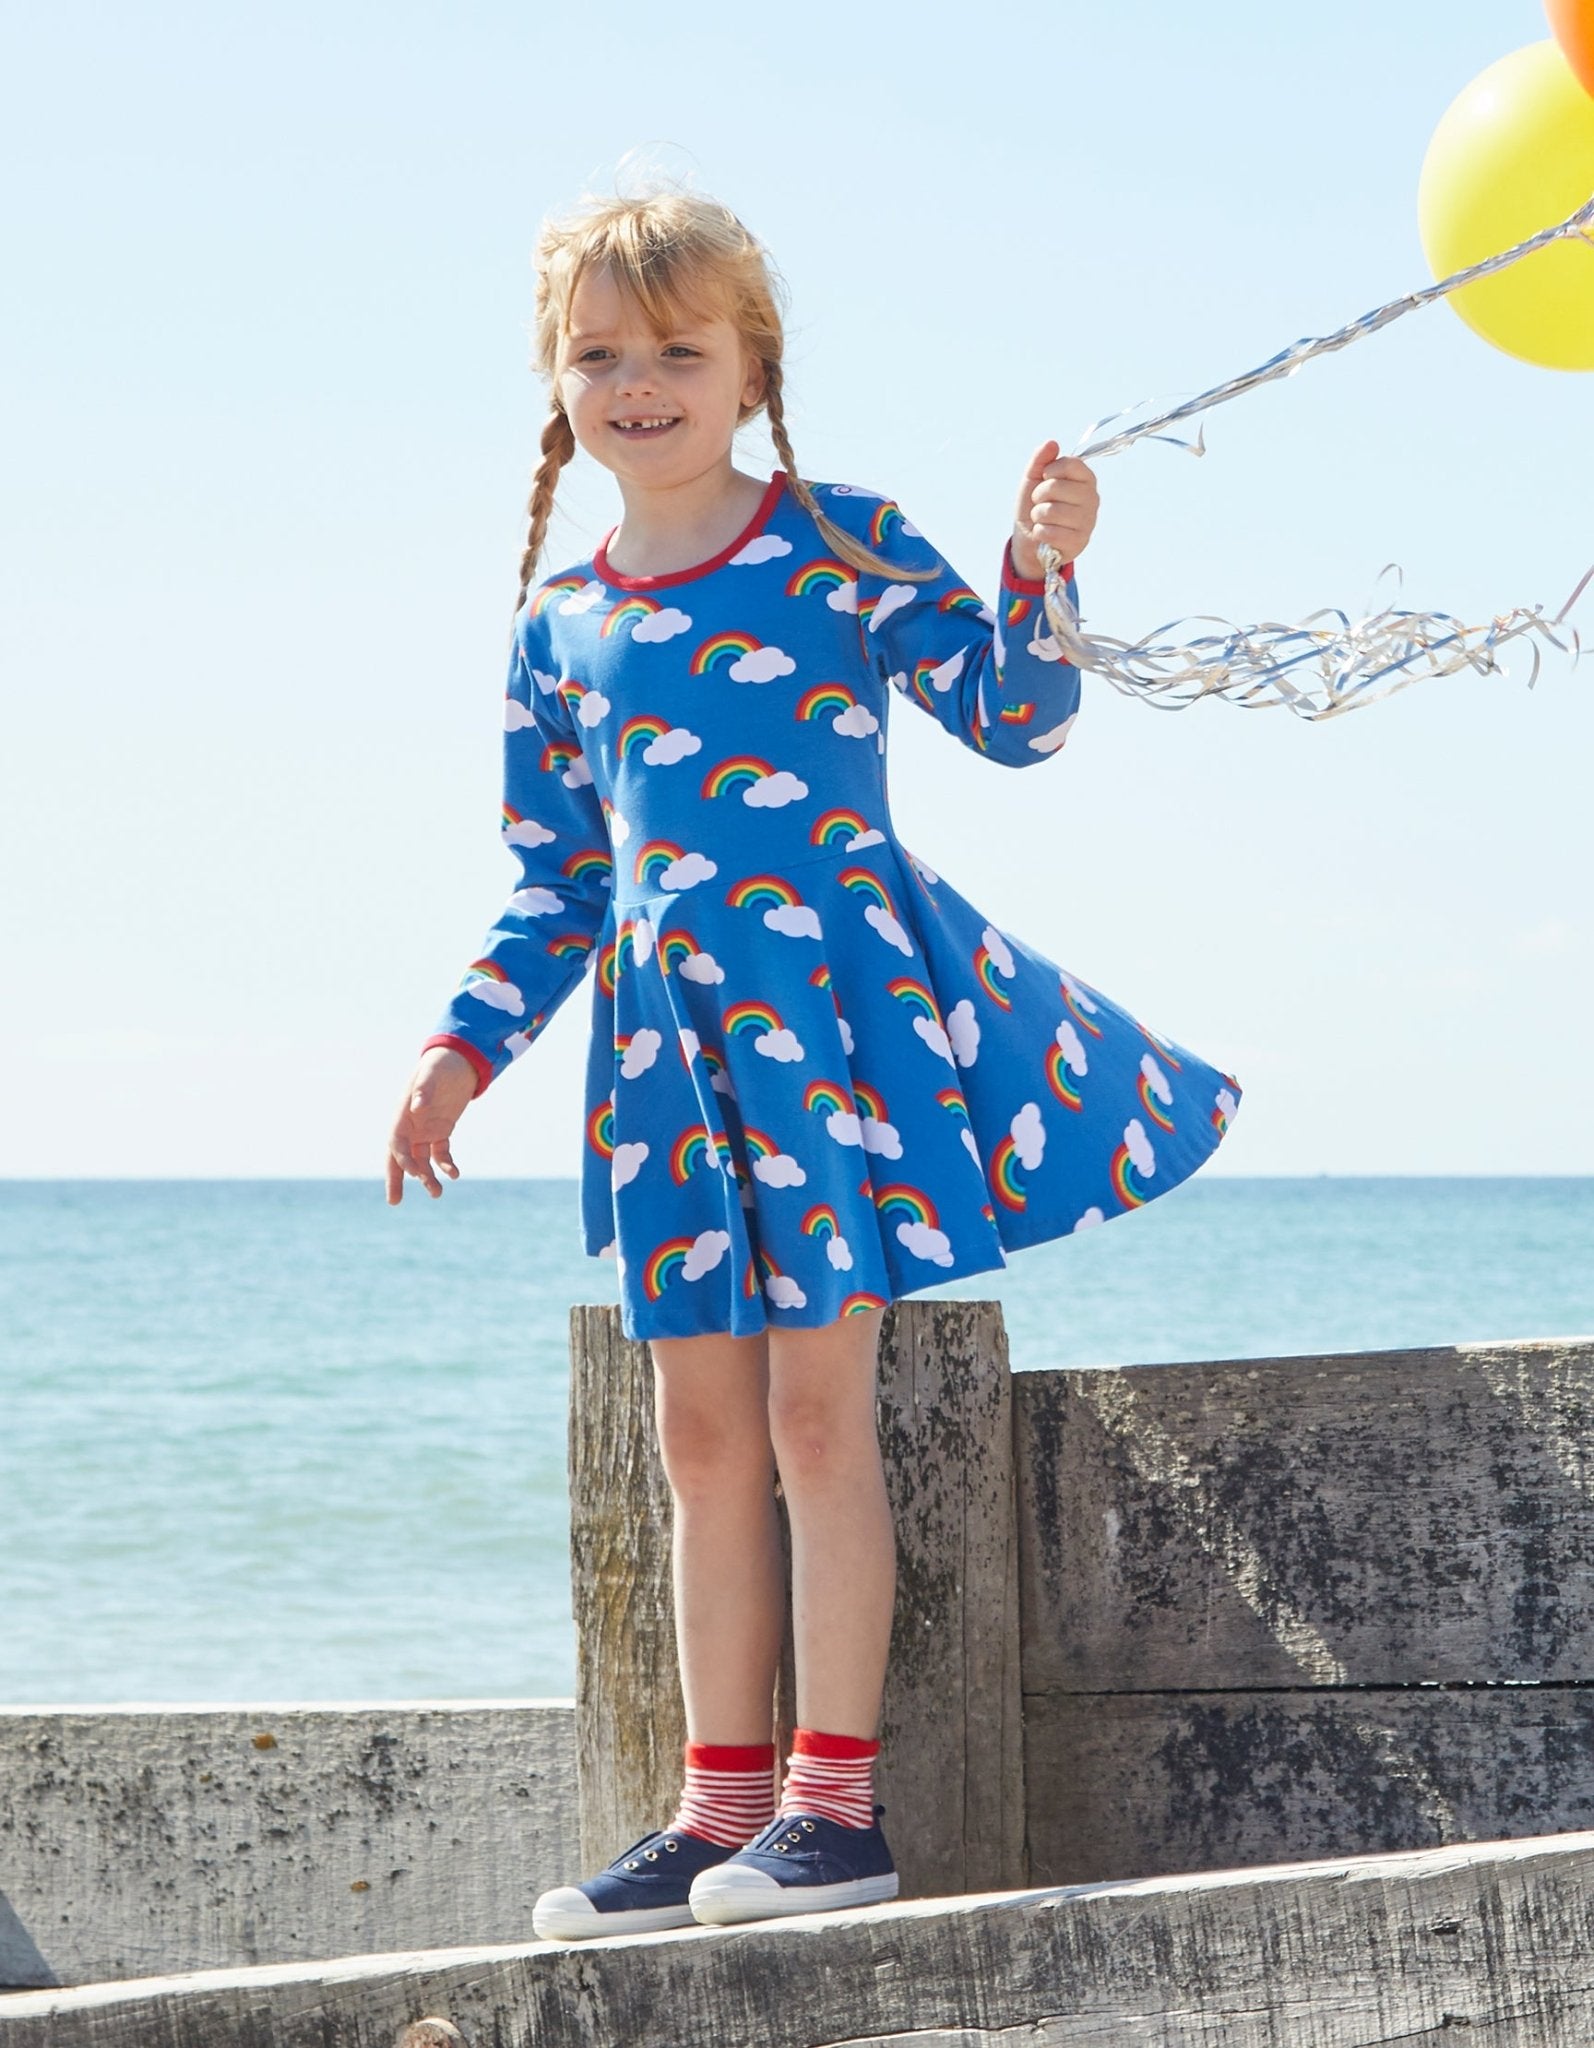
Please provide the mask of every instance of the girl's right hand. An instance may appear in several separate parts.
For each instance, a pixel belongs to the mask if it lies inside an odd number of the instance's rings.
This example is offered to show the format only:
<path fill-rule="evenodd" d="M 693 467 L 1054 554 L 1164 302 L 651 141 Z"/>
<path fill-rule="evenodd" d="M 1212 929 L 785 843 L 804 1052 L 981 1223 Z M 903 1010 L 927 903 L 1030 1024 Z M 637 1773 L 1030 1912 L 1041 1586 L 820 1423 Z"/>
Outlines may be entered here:
<path fill-rule="evenodd" d="M 405 1175 L 417 1177 L 434 1198 L 441 1195 L 438 1167 L 452 1179 L 460 1175 L 449 1150 L 450 1135 L 477 1087 L 477 1072 L 463 1055 L 447 1047 L 433 1047 L 424 1052 L 408 1085 L 390 1134 L 386 1169 L 387 1203 L 393 1206 L 401 1202 Z"/>

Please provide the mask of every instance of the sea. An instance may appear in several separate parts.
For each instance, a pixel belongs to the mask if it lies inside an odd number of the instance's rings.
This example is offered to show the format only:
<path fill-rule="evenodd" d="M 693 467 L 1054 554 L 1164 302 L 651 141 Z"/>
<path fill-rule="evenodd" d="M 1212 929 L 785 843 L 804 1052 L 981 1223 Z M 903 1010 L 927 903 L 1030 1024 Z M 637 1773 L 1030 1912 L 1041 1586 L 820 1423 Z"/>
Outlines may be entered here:
<path fill-rule="evenodd" d="M 569 1698 L 575 1689 L 566 1474 L 569 1306 L 617 1300 L 614 1264 L 581 1251 L 574 1180 L 467 1180 L 388 1209 L 377 1181 L 0 1181 L 0 1704 L 49 1706 Z M 920 1291 L 922 1295 L 1000 1300 L 1015 1370 L 1230 1359 L 1594 1333 L 1594 1178 L 1234 1177 L 1205 1174 L 1109 1224 L 1015 1254 L 1007 1268 Z"/>

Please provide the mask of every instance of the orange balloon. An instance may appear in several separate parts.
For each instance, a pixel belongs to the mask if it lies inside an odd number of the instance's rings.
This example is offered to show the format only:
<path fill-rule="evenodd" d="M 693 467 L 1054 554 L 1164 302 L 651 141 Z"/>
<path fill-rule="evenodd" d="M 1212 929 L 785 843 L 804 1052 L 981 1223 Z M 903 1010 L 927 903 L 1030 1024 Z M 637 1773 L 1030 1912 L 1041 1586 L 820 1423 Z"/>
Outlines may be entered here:
<path fill-rule="evenodd" d="M 1550 25 L 1572 70 L 1585 90 L 1594 95 L 1594 0 L 1545 0 L 1545 10 Z"/>

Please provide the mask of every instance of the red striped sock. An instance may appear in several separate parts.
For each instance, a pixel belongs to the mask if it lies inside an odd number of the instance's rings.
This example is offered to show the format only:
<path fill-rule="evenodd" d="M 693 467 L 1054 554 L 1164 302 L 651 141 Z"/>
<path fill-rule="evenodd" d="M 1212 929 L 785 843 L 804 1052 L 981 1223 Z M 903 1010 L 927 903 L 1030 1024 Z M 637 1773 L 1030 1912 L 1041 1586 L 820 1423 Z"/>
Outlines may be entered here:
<path fill-rule="evenodd" d="M 798 1811 L 815 1812 L 849 1827 L 866 1828 L 874 1824 L 872 1766 L 880 1747 L 879 1739 L 827 1733 L 799 1727 L 793 1731 L 792 1749 L 777 1811 L 782 1814 Z"/>
<path fill-rule="evenodd" d="M 742 1846 L 774 1817 L 774 1742 L 760 1745 L 716 1745 L 689 1740 L 685 1743 L 683 1792 L 670 1829 L 688 1832 L 714 1843 L 732 1847 Z"/>

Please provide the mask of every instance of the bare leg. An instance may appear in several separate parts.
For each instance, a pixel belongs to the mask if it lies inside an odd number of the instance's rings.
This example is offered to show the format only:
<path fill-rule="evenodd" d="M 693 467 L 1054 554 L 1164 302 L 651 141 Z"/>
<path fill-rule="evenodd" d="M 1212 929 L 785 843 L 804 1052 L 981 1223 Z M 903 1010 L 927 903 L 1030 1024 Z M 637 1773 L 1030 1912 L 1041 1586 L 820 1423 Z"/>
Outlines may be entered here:
<path fill-rule="evenodd" d="M 818 1329 L 769 1330 L 769 1425 L 792 1530 L 792 1590 L 798 1726 L 873 1740 L 877 1736 L 895 1597 L 895 1539 L 879 1446 L 876 1409 L 878 1343 L 883 1310 L 844 1316 Z"/>
<path fill-rule="evenodd" d="M 784 1628 L 784 1580 L 769 1423 L 767 1337 L 706 1336 L 649 1340 L 655 1371 L 655 1411 L 662 1459 L 673 1497 L 672 1567 L 678 1651 L 688 1735 L 692 1741 L 728 1745 L 766 1744 L 772 1740 L 774 1691 Z"/>

